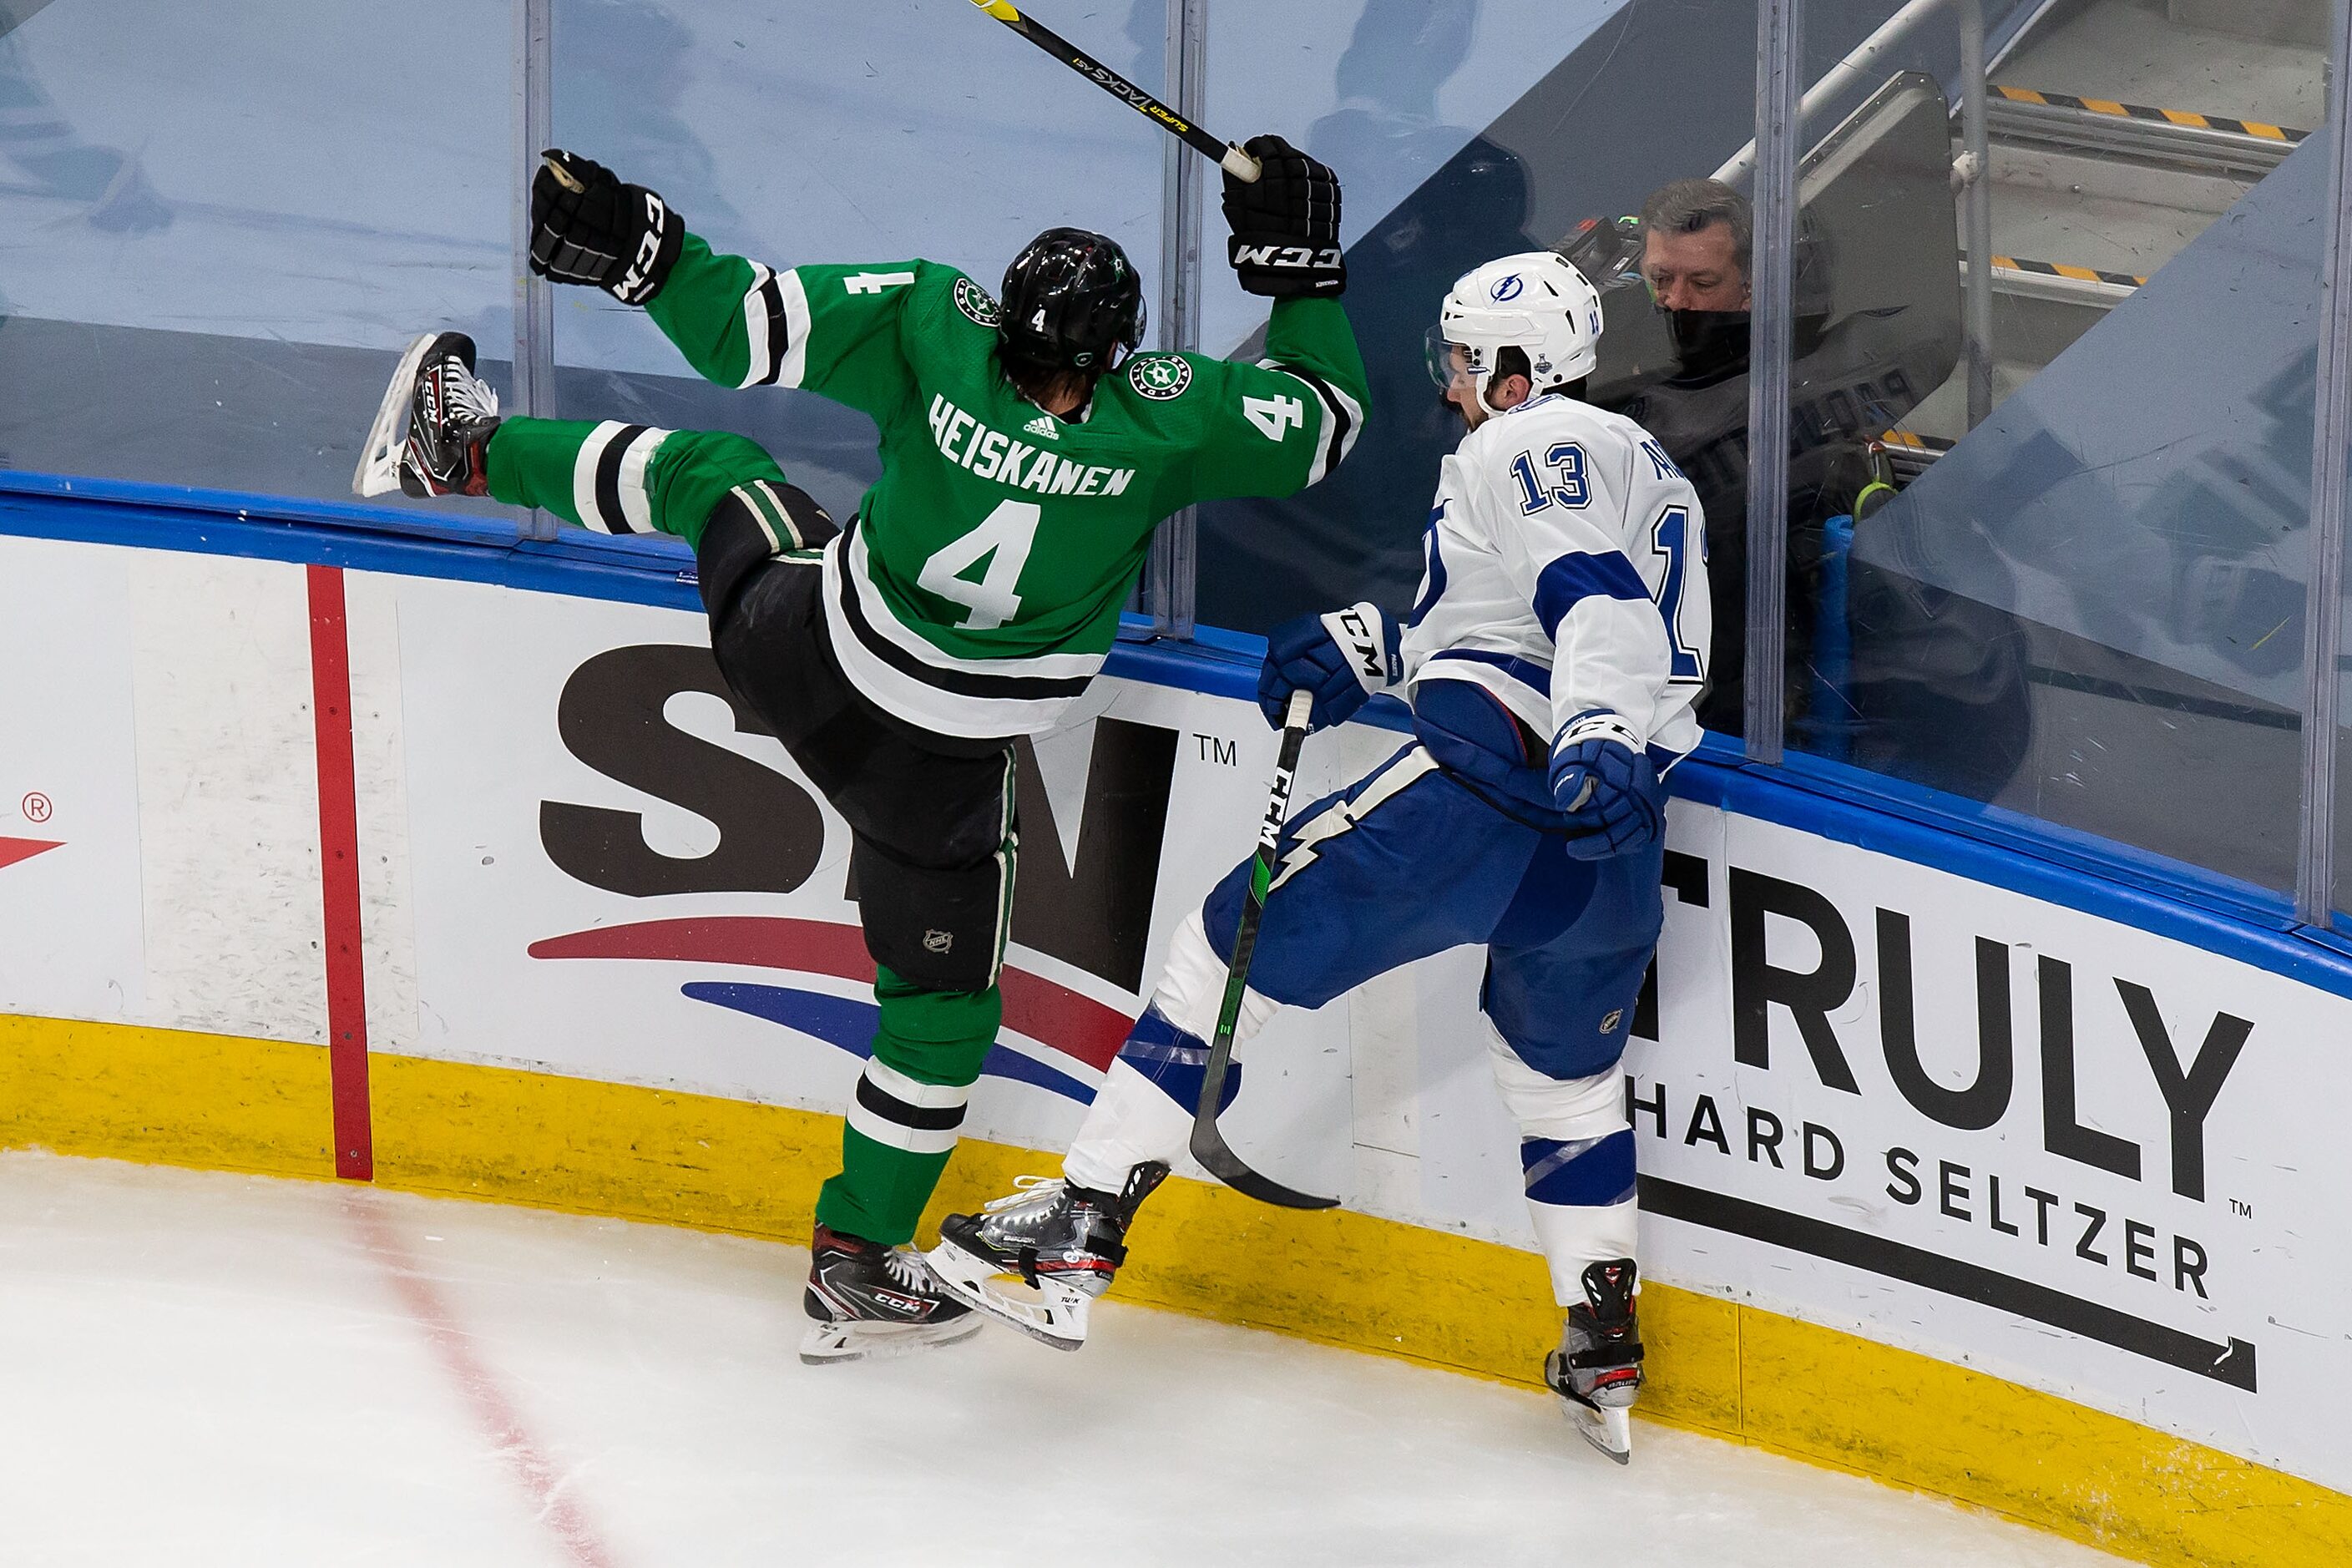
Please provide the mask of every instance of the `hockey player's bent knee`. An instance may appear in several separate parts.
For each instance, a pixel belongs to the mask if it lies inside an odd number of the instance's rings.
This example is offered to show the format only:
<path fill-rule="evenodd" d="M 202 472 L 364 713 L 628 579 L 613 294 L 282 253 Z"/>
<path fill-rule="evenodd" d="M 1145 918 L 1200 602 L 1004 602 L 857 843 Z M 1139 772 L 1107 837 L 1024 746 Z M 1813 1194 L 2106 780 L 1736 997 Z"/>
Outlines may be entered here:
<path fill-rule="evenodd" d="M 1614 1064 L 1593 1075 L 1573 1079 L 1555 1079 L 1528 1066 L 1488 1024 L 1488 1046 L 1494 1072 L 1507 1106 L 1525 1137 L 1572 1141 L 1601 1137 L 1631 1126 L 1624 1109 L 1622 1079 Z"/>
<path fill-rule="evenodd" d="M 1197 908 L 1181 921 L 1170 942 L 1161 974 L 1146 1011 L 1130 1031 L 1118 1058 L 1189 1111 L 1199 1097 L 1209 1047 L 1216 1031 L 1229 973 L 1228 962 L 1218 956 L 1208 939 L 1202 911 Z M 1249 1041 L 1279 1005 L 1245 985 L 1234 1032 L 1237 1047 Z M 1221 1110 L 1238 1092 L 1241 1063 L 1236 1059 L 1225 1082 Z"/>
<path fill-rule="evenodd" d="M 1207 935 L 1202 910 L 1197 907 L 1181 921 L 1171 937 L 1151 1004 L 1174 1027 L 1205 1041 L 1214 1036 L 1230 972 L 1228 961 L 1217 954 Z M 1248 1041 L 1275 1012 L 1279 1004 L 1247 986 L 1234 1030 L 1237 1044 Z"/>
<path fill-rule="evenodd" d="M 715 621 L 732 601 L 753 569 L 782 552 L 820 548 L 840 531 L 825 510 L 806 492 L 780 479 L 754 479 L 732 487 L 711 509 L 697 551 L 698 584 L 706 609 Z"/>
<path fill-rule="evenodd" d="M 980 992 L 994 984 L 1001 962 L 1013 871 L 1012 846 L 1009 842 L 996 853 L 965 867 L 940 869 L 912 866 L 860 839 L 852 850 L 866 942 L 873 959 L 915 986 L 940 992 Z"/>

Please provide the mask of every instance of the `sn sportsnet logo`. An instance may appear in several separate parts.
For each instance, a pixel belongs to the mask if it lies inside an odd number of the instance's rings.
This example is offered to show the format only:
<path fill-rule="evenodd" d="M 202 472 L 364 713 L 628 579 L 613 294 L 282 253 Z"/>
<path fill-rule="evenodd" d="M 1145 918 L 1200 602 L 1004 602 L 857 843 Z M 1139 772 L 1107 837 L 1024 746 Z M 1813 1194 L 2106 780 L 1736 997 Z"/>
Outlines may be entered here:
<path fill-rule="evenodd" d="M 639 811 L 543 798 L 539 815 L 540 846 L 557 871 L 620 900 L 593 926 L 544 935 L 527 949 L 540 962 L 648 965 L 646 984 L 677 997 L 685 1015 L 708 1007 L 750 1018 L 861 1057 L 868 1052 L 878 1017 L 869 993 L 875 968 L 855 918 L 856 887 L 838 851 L 828 859 L 826 814 L 794 775 L 674 723 L 673 700 L 689 692 L 725 702 L 739 733 L 764 732 L 727 689 L 707 647 L 651 643 L 609 648 L 583 661 L 567 679 L 554 713 L 558 732 L 571 756 L 610 781 L 700 818 L 719 830 L 716 847 L 689 858 L 657 850 Z M 1024 830 L 1003 984 L 1005 1031 L 981 1070 L 1084 1106 L 1126 1037 L 1141 987 L 1177 757 L 1176 730 L 1106 716 L 1095 721 L 1083 778 L 1055 792 L 1028 740 L 1015 742 L 1016 787 Z M 1034 952 L 1101 984 L 1085 990 L 1045 972 Z M 923 940 L 932 952 L 951 950 L 953 933 L 934 928 Z M 777 900 L 759 913 L 744 909 L 747 893 Z M 1056 819 L 1070 813 L 1080 819 L 1066 836 Z M 696 906 L 700 895 L 721 900 L 717 910 Z M 0 865 L 13 841 L 0 837 Z"/>

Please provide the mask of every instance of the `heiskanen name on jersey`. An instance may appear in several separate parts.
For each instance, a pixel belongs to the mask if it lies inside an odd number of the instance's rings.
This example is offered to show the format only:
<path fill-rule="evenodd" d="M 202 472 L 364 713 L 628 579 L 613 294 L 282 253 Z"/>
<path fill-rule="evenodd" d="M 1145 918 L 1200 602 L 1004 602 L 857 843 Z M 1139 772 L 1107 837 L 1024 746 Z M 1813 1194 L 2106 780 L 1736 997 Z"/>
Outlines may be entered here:
<path fill-rule="evenodd" d="M 1045 731 L 1101 668 L 1158 520 L 1193 502 L 1244 495 L 1285 496 L 1321 479 L 1350 448 L 1363 424 L 1361 363 L 1338 300 L 1292 298 L 1274 303 L 1264 360 L 1255 365 L 1174 352 L 1137 354 L 1098 382 L 1089 404 L 1063 419 L 1022 398 L 996 366 L 998 309 L 991 296 L 961 270 L 928 260 L 782 270 L 717 254 L 692 236 L 651 311 L 711 379 L 809 389 L 868 414 L 879 427 L 883 478 L 864 496 L 856 518 L 826 552 L 824 607 L 833 646 L 850 681 L 877 705 L 925 730 L 971 739 Z M 692 318 L 721 325 L 704 347 L 678 327 Z"/>

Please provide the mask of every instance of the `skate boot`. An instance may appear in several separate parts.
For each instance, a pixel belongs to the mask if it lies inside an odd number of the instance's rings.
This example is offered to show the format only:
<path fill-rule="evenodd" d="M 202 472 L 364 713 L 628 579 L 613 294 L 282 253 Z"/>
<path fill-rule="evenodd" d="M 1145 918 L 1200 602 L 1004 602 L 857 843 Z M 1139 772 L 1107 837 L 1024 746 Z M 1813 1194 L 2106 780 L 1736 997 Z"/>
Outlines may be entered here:
<path fill-rule="evenodd" d="M 442 332 L 421 335 L 404 351 L 379 408 L 353 479 L 354 491 L 362 496 L 383 495 L 395 489 L 418 499 L 455 493 L 478 497 L 487 494 L 486 447 L 499 422 L 496 393 L 472 374 L 477 355 L 472 339 L 460 332 Z"/>
<path fill-rule="evenodd" d="M 1631 1461 L 1630 1413 L 1643 1381 L 1643 1356 L 1633 1298 L 1638 1271 L 1631 1258 L 1588 1264 L 1581 1278 L 1588 1302 L 1569 1307 L 1559 1347 L 1547 1356 L 1543 1373 L 1580 1436 L 1621 1466 Z"/>
<path fill-rule="evenodd" d="M 815 1229 L 804 1309 L 812 1323 L 801 1344 L 801 1360 L 811 1365 L 899 1356 L 934 1346 L 958 1342 L 977 1333 L 984 1322 L 963 1304 L 944 1295 L 919 1255 L 838 1233 L 820 1224 Z"/>
<path fill-rule="evenodd" d="M 951 1215 L 942 1224 L 940 1242 L 927 1258 L 940 1284 L 954 1297 L 1056 1349 L 1076 1351 L 1087 1338 L 1090 1301 L 1106 1291 L 1128 1253 L 1123 1238 L 1139 1205 L 1169 1173 L 1169 1166 L 1153 1161 L 1135 1167 L 1119 1194 L 1069 1185 L 1061 1179 L 1022 1177 L 1013 1194 L 990 1202 L 980 1215 Z M 995 1281 L 999 1276 L 1018 1276 L 1035 1294 L 1012 1295 Z"/>

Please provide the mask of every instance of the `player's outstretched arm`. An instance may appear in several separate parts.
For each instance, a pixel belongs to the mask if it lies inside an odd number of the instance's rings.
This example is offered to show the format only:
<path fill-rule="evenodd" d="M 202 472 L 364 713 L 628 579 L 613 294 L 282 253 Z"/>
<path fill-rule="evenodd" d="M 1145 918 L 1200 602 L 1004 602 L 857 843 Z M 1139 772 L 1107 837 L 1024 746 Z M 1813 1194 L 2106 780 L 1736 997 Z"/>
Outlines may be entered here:
<path fill-rule="evenodd" d="M 662 289 L 678 258 L 685 233 L 681 218 L 646 187 L 625 184 L 601 163 L 562 149 L 544 151 L 532 185 L 532 233 L 529 264 L 533 273 L 557 282 L 602 288 L 625 305 L 645 305 Z"/>
<path fill-rule="evenodd" d="M 1213 362 L 1216 400 L 1205 437 L 1211 460 L 1200 465 L 1201 500 L 1229 496 L 1284 497 L 1321 479 L 1352 450 L 1369 412 L 1369 376 L 1339 297 L 1347 278 L 1339 232 L 1342 195 L 1333 171 L 1276 136 L 1260 136 L 1246 144 L 1265 170 L 1259 182 L 1247 185 L 1226 175 L 1223 205 L 1231 227 L 1227 257 L 1244 290 L 1274 300 L 1264 357 L 1256 363 Z"/>
<path fill-rule="evenodd" d="M 625 304 L 646 307 L 700 374 L 724 384 L 745 385 L 753 353 L 741 308 L 744 296 L 756 285 L 755 265 L 740 258 L 717 255 L 701 239 L 688 233 L 682 216 L 648 188 L 624 183 L 606 166 L 575 153 L 554 148 L 544 153 L 532 186 L 531 270 L 554 281 L 601 288 Z"/>
<path fill-rule="evenodd" d="M 713 251 L 659 195 L 578 154 L 551 149 L 533 180 L 531 269 L 556 281 L 601 287 L 626 304 L 642 305 L 699 375 L 736 388 L 769 384 L 807 388 L 876 415 L 902 394 L 908 377 L 897 352 L 898 317 L 925 263 L 901 262 L 869 268 L 805 268 L 780 271 L 742 257 Z"/>

